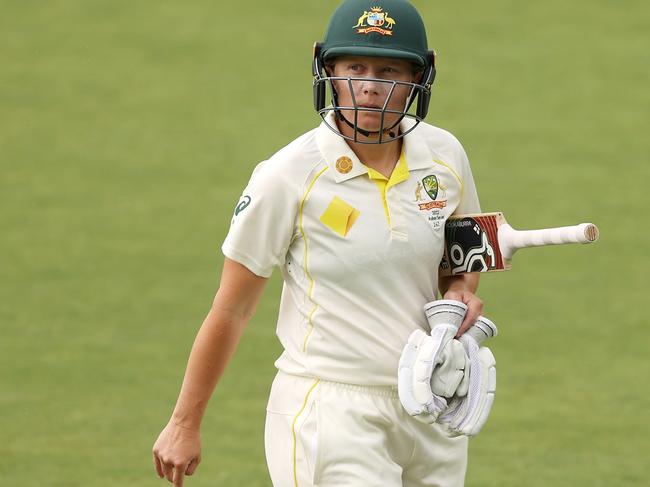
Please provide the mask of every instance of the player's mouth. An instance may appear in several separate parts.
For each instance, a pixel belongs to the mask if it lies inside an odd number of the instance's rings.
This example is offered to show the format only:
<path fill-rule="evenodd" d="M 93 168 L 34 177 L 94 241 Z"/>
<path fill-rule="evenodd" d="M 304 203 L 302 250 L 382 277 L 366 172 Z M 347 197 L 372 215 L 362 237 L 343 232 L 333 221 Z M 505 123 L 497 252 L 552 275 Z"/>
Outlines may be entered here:
<path fill-rule="evenodd" d="M 383 105 L 367 104 L 358 104 L 358 108 L 362 108 L 379 109 L 383 109 Z"/>

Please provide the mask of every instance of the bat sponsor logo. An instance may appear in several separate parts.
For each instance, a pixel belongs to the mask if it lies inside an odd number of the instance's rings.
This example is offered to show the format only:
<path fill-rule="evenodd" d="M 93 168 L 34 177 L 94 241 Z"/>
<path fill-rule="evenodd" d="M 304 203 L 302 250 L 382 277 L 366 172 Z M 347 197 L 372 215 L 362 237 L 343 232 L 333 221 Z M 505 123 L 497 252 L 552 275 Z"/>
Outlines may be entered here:
<path fill-rule="evenodd" d="M 443 268 L 451 268 L 452 275 L 468 272 L 485 272 L 495 268 L 497 262 L 494 248 L 487 233 L 475 219 L 469 217 L 447 222 L 445 236 L 447 244 L 447 257 L 443 263 Z"/>

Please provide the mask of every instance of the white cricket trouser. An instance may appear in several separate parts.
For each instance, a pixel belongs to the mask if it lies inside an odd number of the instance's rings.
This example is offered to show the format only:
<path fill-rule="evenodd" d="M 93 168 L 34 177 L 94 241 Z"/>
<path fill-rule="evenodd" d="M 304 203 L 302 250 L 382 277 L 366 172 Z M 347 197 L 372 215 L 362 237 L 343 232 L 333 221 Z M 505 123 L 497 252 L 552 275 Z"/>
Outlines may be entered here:
<path fill-rule="evenodd" d="M 437 424 L 427 425 L 412 418 L 403 410 L 395 387 L 368 387 L 324 381 L 318 379 L 295 376 L 279 372 L 273 383 L 267 409 L 265 444 L 267 463 L 274 487 L 463 487 L 467 461 L 467 437 L 448 438 Z"/>

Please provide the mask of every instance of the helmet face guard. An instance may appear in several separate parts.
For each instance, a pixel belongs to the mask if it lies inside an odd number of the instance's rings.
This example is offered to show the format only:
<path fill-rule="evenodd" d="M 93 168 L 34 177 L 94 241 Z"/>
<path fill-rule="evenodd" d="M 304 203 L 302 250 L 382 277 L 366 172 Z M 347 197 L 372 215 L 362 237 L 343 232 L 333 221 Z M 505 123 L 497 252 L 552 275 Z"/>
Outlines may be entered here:
<path fill-rule="evenodd" d="M 329 128 L 343 138 L 360 144 L 378 144 L 391 142 L 403 137 L 412 131 L 427 116 L 431 94 L 431 86 L 435 78 L 435 51 L 427 51 L 427 62 L 424 68 L 420 83 L 416 83 L 372 78 L 340 77 L 331 77 L 325 68 L 322 53 L 322 43 L 316 43 L 314 47 L 314 57 L 312 66 L 314 101 L 314 108 Z M 383 86 L 387 95 L 381 108 L 364 107 L 357 104 L 353 83 L 370 82 Z M 379 129 L 374 131 L 365 130 L 359 126 L 359 115 L 364 113 L 377 113 L 381 115 Z M 352 106 L 347 106 L 340 105 L 335 84 L 347 83 L 352 99 Z M 327 119 L 328 112 L 334 112 L 337 120 L 341 121 L 353 129 L 353 135 L 349 136 L 342 133 L 338 126 L 330 123 Z M 409 90 L 403 107 L 390 109 L 388 107 L 396 91 Z M 401 132 L 399 128 L 400 122 L 406 118 L 416 121 L 407 131 Z M 391 122 L 387 121 L 386 114 L 393 120 L 397 115 L 397 121 Z M 328 97 L 331 101 L 331 105 L 327 106 Z"/>

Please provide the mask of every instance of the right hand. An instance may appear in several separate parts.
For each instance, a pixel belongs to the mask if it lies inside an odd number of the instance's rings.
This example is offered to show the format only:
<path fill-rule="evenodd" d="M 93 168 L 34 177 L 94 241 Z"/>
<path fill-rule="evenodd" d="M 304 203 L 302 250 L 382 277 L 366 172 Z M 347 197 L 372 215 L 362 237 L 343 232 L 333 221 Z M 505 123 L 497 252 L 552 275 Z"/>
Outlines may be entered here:
<path fill-rule="evenodd" d="M 201 461 L 201 440 L 199 430 L 180 426 L 171 420 L 160 434 L 153 447 L 153 461 L 159 478 L 165 478 L 176 487 L 182 487 L 185 474 L 191 477 Z"/>

